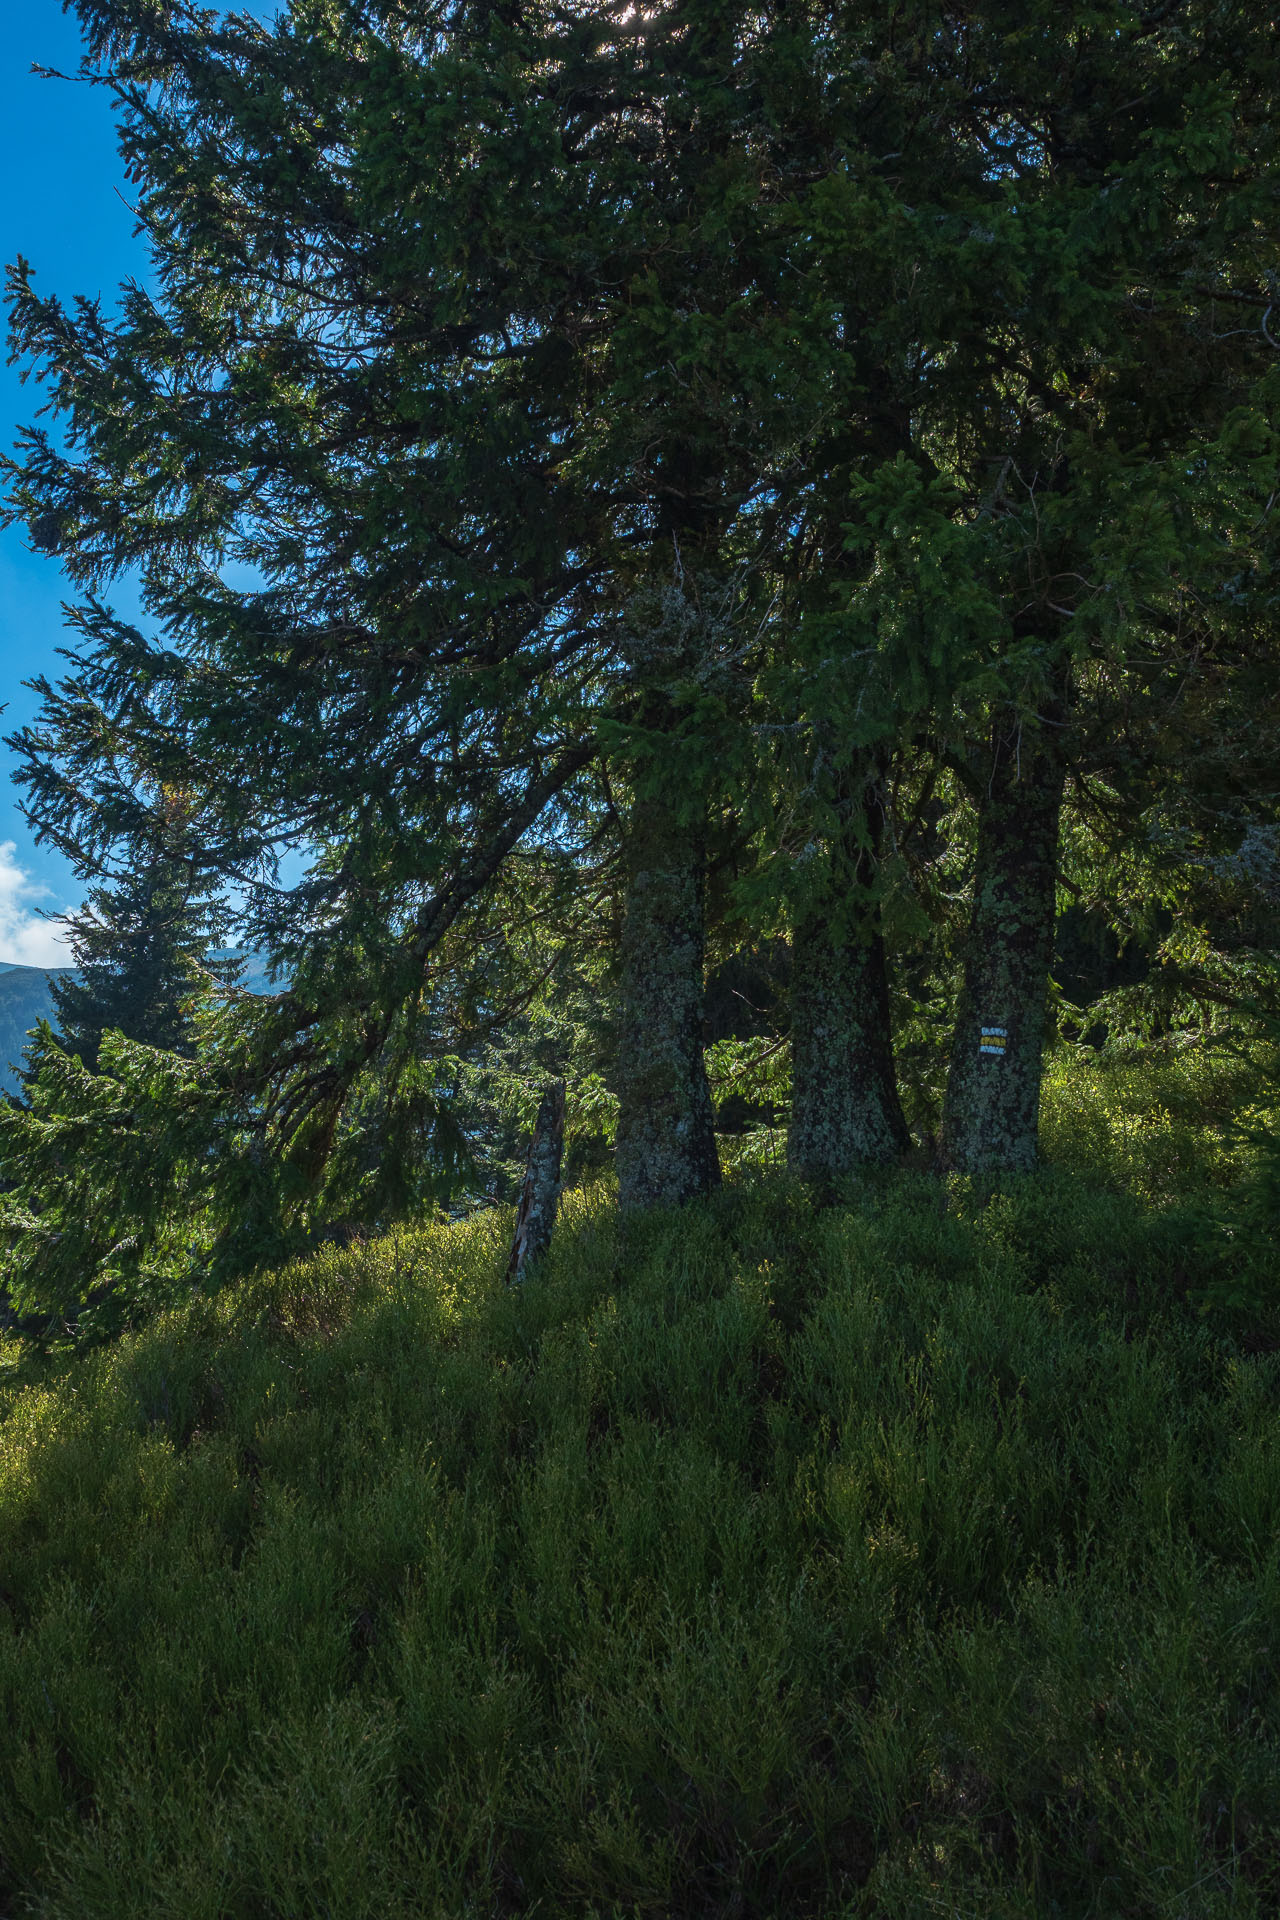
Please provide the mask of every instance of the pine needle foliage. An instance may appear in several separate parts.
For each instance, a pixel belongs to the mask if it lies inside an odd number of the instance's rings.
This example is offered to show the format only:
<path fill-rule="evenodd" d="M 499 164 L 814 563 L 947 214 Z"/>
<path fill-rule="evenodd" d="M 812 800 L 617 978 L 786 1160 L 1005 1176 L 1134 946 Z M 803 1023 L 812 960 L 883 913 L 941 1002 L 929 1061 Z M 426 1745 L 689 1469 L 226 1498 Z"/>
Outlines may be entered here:
<path fill-rule="evenodd" d="M 202 865 L 191 805 L 180 793 L 155 794 L 148 826 L 124 870 L 116 872 L 113 883 L 96 885 L 79 911 L 67 916 L 73 971 L 53 978 L 52 991 L 57 1026 L 63 1045 L 93 1071 L 104 1033 L 112 1029 L 150 1047 L 191 1056 L 195 1048 L 194 1005 L 210 987 L 209 961 L 225 921 L 217 876 Z M 233 985 L 239 973 L 236 961 L 224 958 L 218 968 L 223 985 Z"/>
<path fill-rule="evenodd" d="M 210 1075 L 199 1062 L 109 1030 L 100 1039 L 96 1072 L 63 1046 L 47 1022 L 40 1023 L 26 1055 L 26 1098 L 0 1107 L 0 1162 L 6 1189 L 0 1196 L 0 1280 L 7 1306 L 28 1333 L 47 1341 L 100 1339 L 158 1309 L 207 1275 L 227 1218 L 214 1201 L 214 1189 L 263 1235 L 263 1248 L 272 1247 L 271 1222 L 249 1203 L 245 1176 L 253 1177 L 246 1136 L 229 1126 Z"/>

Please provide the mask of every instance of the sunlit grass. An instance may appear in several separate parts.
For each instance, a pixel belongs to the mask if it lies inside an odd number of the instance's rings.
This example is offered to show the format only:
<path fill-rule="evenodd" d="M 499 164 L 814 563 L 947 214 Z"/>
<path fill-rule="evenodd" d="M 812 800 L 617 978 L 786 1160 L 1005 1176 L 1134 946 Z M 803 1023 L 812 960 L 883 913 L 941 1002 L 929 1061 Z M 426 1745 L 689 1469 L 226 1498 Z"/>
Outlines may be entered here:
<path fill-rule="evenodd" d="M 501 1284 L 508 1219 L 496 1213 L 322 1255 L 167 1315 L 109 1348 L 41 1363 L 6 1348 L 0 1445 L 0 1851 L 5 1911 L 61 1920 L 510 1915 L 795 1916 L 1271 1916 L 1280 1906 L 1280 1356 L 1187 1299 L 1182 1198 L 1236 1177 L 1210 1088 L 1199 1111 L 1182 1083 L 1084 1066 L 1054 1068 L 1046 1132 L 1059 1166 L 993 1196 L 917 1174 L 868 1182 L 846 1206 L 817 1209 L 783 1176 L 735 1182 L 707 1208 L 621 1226 L 606 1188 L 569 1196 L 549 1264 L 519 1293 Z"/>
<path fill-rule="evenodd" d="M 1150 1049 L 1111 1057 L 1063 1048 L 1049 1056 L 1045 1074 L 1042 1145 L 1048 1163 L 1071 1168 L 1156 1207 L 1228 1189 L 1250 1170 L 1255 1155 L 1239 1138 L 1238 1123 L 1268 1115 L 1275 1122 L 1274 1099 L 1267 1100 L 1257 1066 L 1232 1054 Z"/>

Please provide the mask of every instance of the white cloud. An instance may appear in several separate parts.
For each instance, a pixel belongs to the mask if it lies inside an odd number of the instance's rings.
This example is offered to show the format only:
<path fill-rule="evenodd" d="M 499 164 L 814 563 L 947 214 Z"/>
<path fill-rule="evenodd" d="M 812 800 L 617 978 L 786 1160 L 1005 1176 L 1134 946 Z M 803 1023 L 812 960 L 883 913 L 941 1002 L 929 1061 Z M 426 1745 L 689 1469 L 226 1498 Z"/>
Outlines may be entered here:
<path fill-rule="evenodd" d="M 11 964 L 50 967 L 70 964 L 65 923 L 59 919 L 43 919 L 34 910 L 34 903 L 49 896 L 49 889 L 32 880 L 29 874 L 18 865 L 16 842 L 0 842 L 0 960 Z"/>

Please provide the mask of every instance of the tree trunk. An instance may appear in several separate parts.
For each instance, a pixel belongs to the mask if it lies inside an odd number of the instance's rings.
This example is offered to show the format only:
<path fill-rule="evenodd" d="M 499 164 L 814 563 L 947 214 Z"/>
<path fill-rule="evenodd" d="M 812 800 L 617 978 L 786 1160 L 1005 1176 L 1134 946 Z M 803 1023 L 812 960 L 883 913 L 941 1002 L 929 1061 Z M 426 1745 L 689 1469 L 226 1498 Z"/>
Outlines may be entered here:
<path fill-rule="evenodd" d="M 899 1095 L 892 1049 L 886 957 L 876 904 L 860 905 L 857 896 L 869 889 L 876 875 L 882 825 L 881 807 L 869 788 L 863 819 L 863 844 L 849 834 L 845 852 L 852 887 L 808 909 L 794 928 L 791 1000 L 793 1106 L 788 1138 L 788 1162 L 805 1178 L 821 1180 L 848 1174 L 860 1165 L 890 1163 L 910 1144 Z"/>
<path fill-rule="evenodd" d="M 621 1023 L 617 1075 L 619 1102 L 616 1154 L 620 1203 L 624 1209 L 676 1205 L 708 1192 L 720 1182 L 712 1106 L 703 1057 L 703 835 L 681 820 L 677 807 L 664 795 L 648 794 L 635 798 L 625 834 L 626 893 L 621 958 Z"/>
<path fill-rule="evenodd" d="M 1059 822 L 1064 779 L 1063 763 L 1054 743 L 1016 723 L 993 737 L 989 782 L 979 800 L 977 858 L 964 979 L 956 1020 L 943 1116 L 942 1165 L 961 1171 L 1022 1172 L 1036 1165 L 1039 1106 L 1049 978 L 1053 951 Z"/>
<path fill-rule="evenodd" d="M 507 1268 L 507 1279 L 512 1284 L 524 1280 L 527 1269 L 547 1251 L 551 1240 L 559 1198 L 565 1112 L 565 1082 L 554 1083 L 545 1094 L 538 1111 L 517 1212 L 516 1226 Z"/>

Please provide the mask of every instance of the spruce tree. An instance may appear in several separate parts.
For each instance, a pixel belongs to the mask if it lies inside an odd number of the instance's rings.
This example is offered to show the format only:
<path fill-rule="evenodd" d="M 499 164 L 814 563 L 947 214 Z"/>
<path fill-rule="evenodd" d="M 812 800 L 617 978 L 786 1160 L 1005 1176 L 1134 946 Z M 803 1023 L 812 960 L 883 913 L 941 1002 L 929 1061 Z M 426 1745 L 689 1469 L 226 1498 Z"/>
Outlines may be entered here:
<path fill-rule="evenodd" d="M 178 6 L 80 0 L 93 57 L 122 102 L 125 145 L 157 263 L 157 292 L 130 291 L 118 321 L 42 300 L 23 266 L 13 282 L 16 346 L 46 376 L 72 441 L 31 432 L 12 471 L 11 505 L 85 592 L 74 672 L 22 739 L 33 819 L 73 852 L 142 833 L 127 768 L 141 761 L 201 797 L 210 861 L 245 889 L 251 937 L 287 970 L 290 991 L 233 1019 L 239 1073 L 260 1075 L 277 1140 L 306 1167 L 324 1162 L 361 1076 L 385 1066 L 441 978 L 495 933 L 496 881 L 522 843 L 582 849 L 603 818 L 624 878 L 620 1164 L 629 1200 L 681 1199 L 715 1180 L 699 1032 L 707 848 L 725 814 L 751 814 L 759 738 L 777 726 L 807 741 L 786 854 L 797 933 L 827 941 L 813 978 L 841 969 L 842 1039 L 828 1055 L 845 1104 L 873 1057 L 893 1132 L 883 993 L 873 981 L 881 887 L 875 823 L 895 754 L 932 754 L 984 793 L 1000 741 L 1072 733 L 1013 766 L 1076 765 L 1076 697 L 1102 670 L 1143 654 L 1176 600 L 1115 549 L 1115 527 L 1142 543 L 1147 506 L 1222 533 L 1211 496 L 1233 452 L 1196 453 L 1252 394 L 1262 336 L 1221 353 L 1215 301 L 1258 302 L 1266 277 L 1267 114 L 1276 56 L 1250 10 L 1192 0 L 1149 16 L 1120 0 L 1068 29 L 1049 7 L 806 9 L 686 4 L 648 13 L 296 3 L 271 28 Z M 1026 1163 L 1035 1089 L 1015 1145 L 991 1141 L 957 1077 L 948 1130 L 956 1164 Z M 156 638 L 124 626 L 96 596 L 126 566 L 139 569 Z M 971 990 L 963 1021 L 1018 1027 L 1038 1087 L 1030 1013 L 982 1006 Z M 317 856 L 302 887 L 279 888 L 271 863 L 289 845 Z M 1050 910 L 1057 856 L 1047 853 L 1034 890 L 1040 922 Z M 1023 986 L 1028 1009 L 1044 984 L 1038 956 Z M 1237 106 L 1247 159 L 1231 159 Z M 1137 484 L 1151 448 L 1159 484 Z"/>
<path fill-rule="evenodd" d="M 923 127 L 944 128 L 946 178 L 889 206 L 911 239 L 882 249 L 899 273 L 889 305 L 902 347 L 898 356 L 866 320 L 857 330 L 874 343 L 860 386 L 864 444 L 845 470 L 855 510 L 844 517 L 845 557 L 817 515 L 810 535 L 824 562 L 803 614 L 814 635 L 794 712 L 825 749 L 835 715 L 846 717 L 842 767 L 856 779 L 868 755 L 931 754 L 972 800 L 976 838 L 964 986 L 959 998 L 943 1132 L 943 1156 L 958 1168 L 1012 1170 L 1033 1164 L 1059 858 L 1061 804 L 1125 757 L 1125 744 L 1101 738 L 1117 685 L 1130 708 L 1156 705 L 1238 650 L 1266 604 L 1274 475 L 1274 360 L 1267 338 L 1268 288 L 1276 270 L 1274 104 L 1280 79 L 1274 36 L 1251 8 L 1188 3 L 1151 13 L 1121 3 L 1073 21 L 1048 7 L 981 6 L 938 16 L 928 43 L 901 43 Z M 857 234 L 837 205 L 820 256 L 833 302 L 857 300 Z M 823 911 L 797 921 L 803 941 L 839 917 Z M 885 890 L 867 886 L 865 865 L 858 886 L 872 917 Z M 911 143 L 892 162 L 911 171 Z"/>
<path fill-rule="evenodd" d="M 1266 501 L 1273 489 L 1274 364 L 1265 337 L 1266 290 L 1278 260 L 1268 218 L 1275 182 L 1274 104 L 1280 77 L 1274 38 L 1251 8 L 1186 4 L 1152 14 L 1117 5 L 1059 37 L 1046 10 L 1038 32 L 1006 39 L 1004 9 L 982 10 L 973 23 L 967 58 L 987 67 L 1009 121 L 1005 153 L 1014 178 L 991 228 L 992 289 L 1009 273 L 1003 313 L 992 311 L 986 338 L 1017 345 L 982 414 L 955 408 L 953 431 L 976 505 L 977 458 L 987 467 L 987 511 L 1007 524 L 1009 643 L 1000 675 L 1003 697 L 987 702 L 987 734 L 958 745 L 977 809 L 977 840 L 968 947 L 944 1113 L 943 1157 L 962 1169 L 1014 1170 L 1033 1165 L 1065 782 L 1078 794 L 1127 751 L 1091 717 L 1119 685 L 1136 705 L 1163 704 L 1180 672 L 1200 673 L 1266 592 Z M 1176 786 L 1181 769 L 1163 768 L 1161 783 Z M 1192 665 L 1191 630 L 1203 651 Z"/>
<path fill-rule="evenodd" d="M 477 930 L 502 862 L 533 832 L 561 840 L 591 808 L 596 763 L 608 761 L 629 886 L 622 990 L 645 1061 L 626 1049 L 617 1067 L 625 1141 L 670 1136 L 620 1155 L 626 1199 L 680 1199 L 715 1177 L 700 1051 L 702 814 L 723 774 L 720 721 L 746 671 L 737 634 L 702 614 L 767 540 L 771 469 L 790 457 L 819 399 L 791 345 L 813 332 L 803 280 L 789 279 L 785 243 L 808 169 L 761 193 L 762 143 L 793 31 L 785 16 L 686 8 L 634 21 L 462 6 L 439 33 L 433 12 L 393 3 L 349 13 L 298 5 L 275 26 L 86 0 L 80 15 L 124 105 L 125 144 L 159 267 L 160 296 L 129 293 L 118 324 L 40 299 L 24 267 L 14 279 L 15 337 L 74 429 L 70 452 L 35 430 L 12 477 L 15 508 L 91 596 L 126 564 L 138 568 L 164 643 L 126 627 L 90 596 L 79 614 L 84 641 L 71 682 L 44 689 L 44 720 L 22 737 L 33 818 L 70 850 L 137 833 L 134 800 L 112 765 L 142 756 L 200 792 L 213 862 L 244 886 L 250 937 L 288 972 L 291 990 L 268 1009 L 237 1014 L 246 1048 L 270 1083 L 282 1143 L 308 1164 L 324 1159 L 355 1081 L 383 1057 L 441 955 Z M 321 852 L 301 888 L 276 889 L 270 866 L 282 843 Z M 644 621 L 675 594 L 682 640 Z M 251 589 L 228 577 L 229 560 L 251 569 Z M 658 989 L 679 955 L 679 991 Z"/>
<path fill-rule="evenodd" d="M 73 970 L 53 981 L 53 1002 L 61 1045 L 95 1071 L 102 1035 L 116 1029 L 131 1040 L 190 1057 L 194 1050 L 191 1003 L 210 984 L 209 957 L 216 944 L 220 919 L 216 877 L 202 867 L 188 807 L 180 796 L 165 795 L 155 808 L 153 833 L 133 865 L 110 885 L 95 886 L 81 910 L 68 916 Z M 222 985 L 234 984 L 235 964 L 224 958 L 217 969 Z"/>

